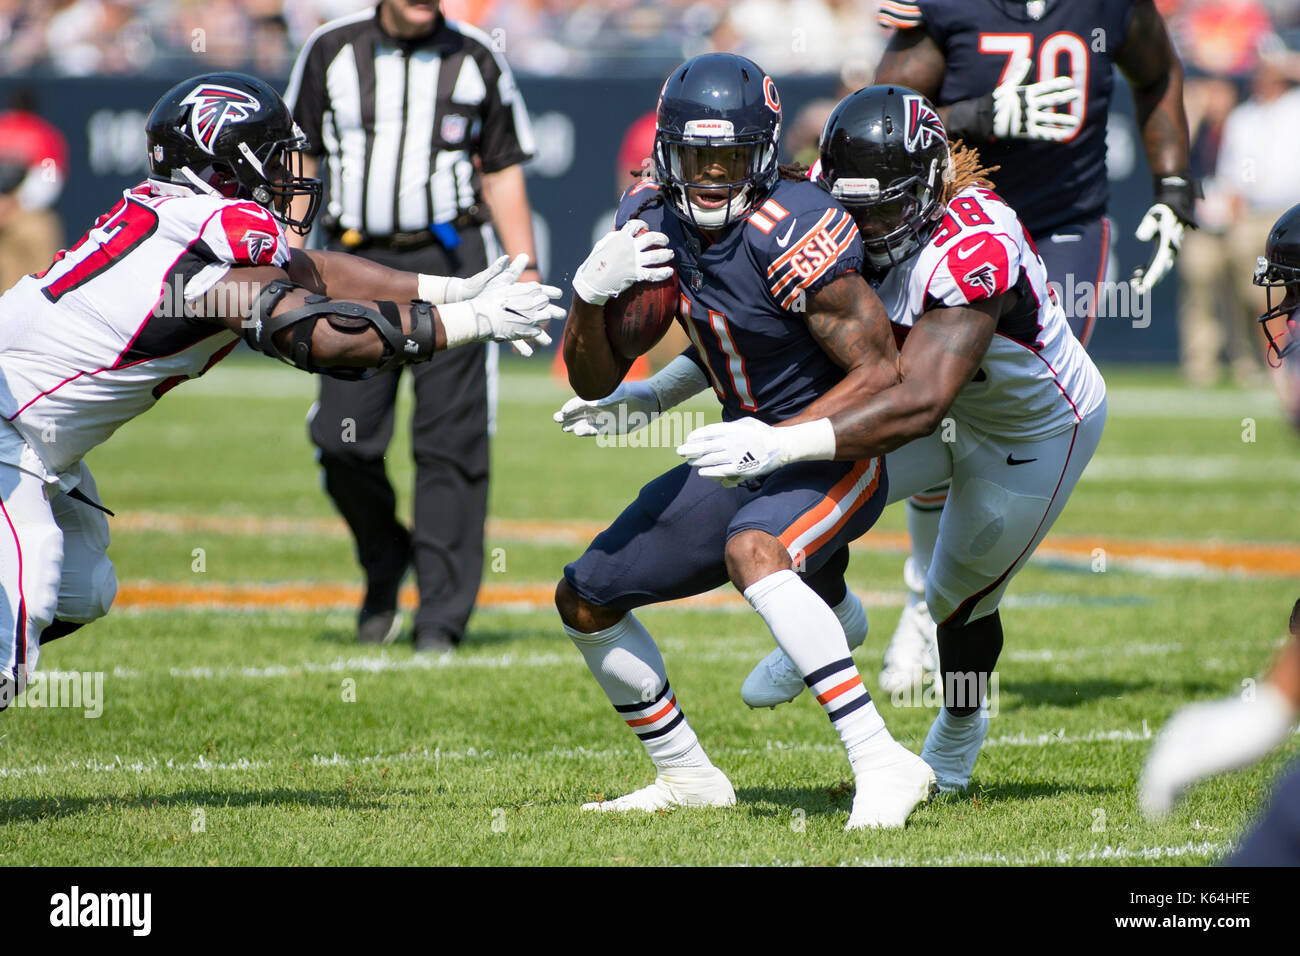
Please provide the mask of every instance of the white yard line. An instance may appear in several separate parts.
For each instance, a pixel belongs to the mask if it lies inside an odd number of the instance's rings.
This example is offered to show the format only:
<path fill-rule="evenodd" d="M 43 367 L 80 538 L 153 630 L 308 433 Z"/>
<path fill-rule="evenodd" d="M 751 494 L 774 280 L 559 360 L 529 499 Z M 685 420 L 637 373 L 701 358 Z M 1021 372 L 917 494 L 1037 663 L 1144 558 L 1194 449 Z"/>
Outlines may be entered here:
<path fill-rule="evenodd" d="M 437 748 L 354 756 L 337 753 L 282 757 L 275 760 L 243 758 L 228 760 L 157 758 L 127 761 L 118 754 L 108 758 L 93 757 L 59 764 L 39 764 L 0 768 L 0 779 L 92 773 L 139 775 L 170 772 L 236 773 L 301 765 L 316 767 L 361 767 L 393 763 L 490 762 L 546 762 L 560 759 L 581 760 L 601 760 L 638 756 L 642 751 L 624 747 L 593 749 L 578 747 L 553 747 L 543 751 L 495 751 L 491 749 L 468 748 L 463 750 Z M 1092 730 L 1083 735 L 1065 736 L 1063 732 L 1006 736 L 987 739 L 984 746 L 1038 747 L 1061 744 L 1128 742 L 1149 740 L 1152 734 L 1144 724 L 1142 729 Z M 718 755 L 733 757 L 778 753 L 843 753 L 839 744 L 767 740 L 753 747 L 715 746 L 709 749 Z"/>

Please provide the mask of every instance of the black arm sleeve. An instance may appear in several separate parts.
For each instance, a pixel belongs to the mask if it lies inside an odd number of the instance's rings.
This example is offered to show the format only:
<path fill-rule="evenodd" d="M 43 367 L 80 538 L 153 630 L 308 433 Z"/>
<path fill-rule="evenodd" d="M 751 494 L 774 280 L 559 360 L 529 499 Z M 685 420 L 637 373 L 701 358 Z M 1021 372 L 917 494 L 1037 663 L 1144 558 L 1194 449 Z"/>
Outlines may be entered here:
<path fill-rule="evenodd" d="M 476 57 L 488 93 L 482 103 L 482 121 L 478 149 L 482 173 L 492 173 L 526 161 L 533 157 L 532 133 L 525 106 L 509 67 L 489 51 L 485 50 Z"/>

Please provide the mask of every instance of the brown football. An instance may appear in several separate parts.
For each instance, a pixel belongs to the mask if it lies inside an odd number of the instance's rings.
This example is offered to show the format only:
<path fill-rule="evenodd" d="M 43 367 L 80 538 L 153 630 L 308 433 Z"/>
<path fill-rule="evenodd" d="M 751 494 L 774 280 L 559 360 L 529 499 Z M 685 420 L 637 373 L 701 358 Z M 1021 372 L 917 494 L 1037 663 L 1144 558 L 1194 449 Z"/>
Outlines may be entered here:
<path fill-rule="evenodd" d="M 669 278 L 655 282 L 641 282 L 632 286 L 619 296 L 608 300 L 603 308 L 607 336 L 614 353 L 626 359 L 634 359 L 646 353 L 663 338 L 675 318 L 679 302 L 679 291 L 676 270 Z"/>

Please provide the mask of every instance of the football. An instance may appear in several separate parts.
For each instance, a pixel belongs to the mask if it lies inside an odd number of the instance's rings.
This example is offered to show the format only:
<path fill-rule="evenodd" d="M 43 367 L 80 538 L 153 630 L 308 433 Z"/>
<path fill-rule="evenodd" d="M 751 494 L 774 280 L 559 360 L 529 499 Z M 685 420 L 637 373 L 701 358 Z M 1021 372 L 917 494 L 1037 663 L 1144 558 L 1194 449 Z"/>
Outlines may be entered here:
<path fill-rule="evenodd" d="M 679 299 L 678 279 L 675 271 L 666 279 L 654 282 L 641 282 L 632 286 L 620 295 L 607 301 L 604 308 L 604 314 L 607 336 L 614 353 L 626 359 L 634 359 L 644 354 L 662 339 L 676 316 Z"/>

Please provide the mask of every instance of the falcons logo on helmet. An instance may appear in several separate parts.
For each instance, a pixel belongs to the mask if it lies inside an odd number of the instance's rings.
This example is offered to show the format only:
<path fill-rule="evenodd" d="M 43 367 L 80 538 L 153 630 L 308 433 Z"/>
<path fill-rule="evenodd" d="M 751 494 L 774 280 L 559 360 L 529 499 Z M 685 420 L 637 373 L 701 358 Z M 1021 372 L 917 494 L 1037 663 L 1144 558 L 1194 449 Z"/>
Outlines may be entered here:
<path fill-rule="evenodd" d="M 216 84 L 206 84 L 196 88 L 182 100 L 182 105 L 189 105 L 193 107 L 190 113 L 190 132 L 196 143 L 208 154 L 213 154 L 217 138 L 227 124 L 243 122 L 260 109 L 260 102 L 249 94 L 236 89 Z"/>
<path fill-rule="evenodd" d="M 928 148 L 937 142 L 941 143 L 946 140 L 946 132 L 936 111 L 920 95 L 904 95 L 904 103 L 906 118 L 905 147 L 909 153 Z"/>

